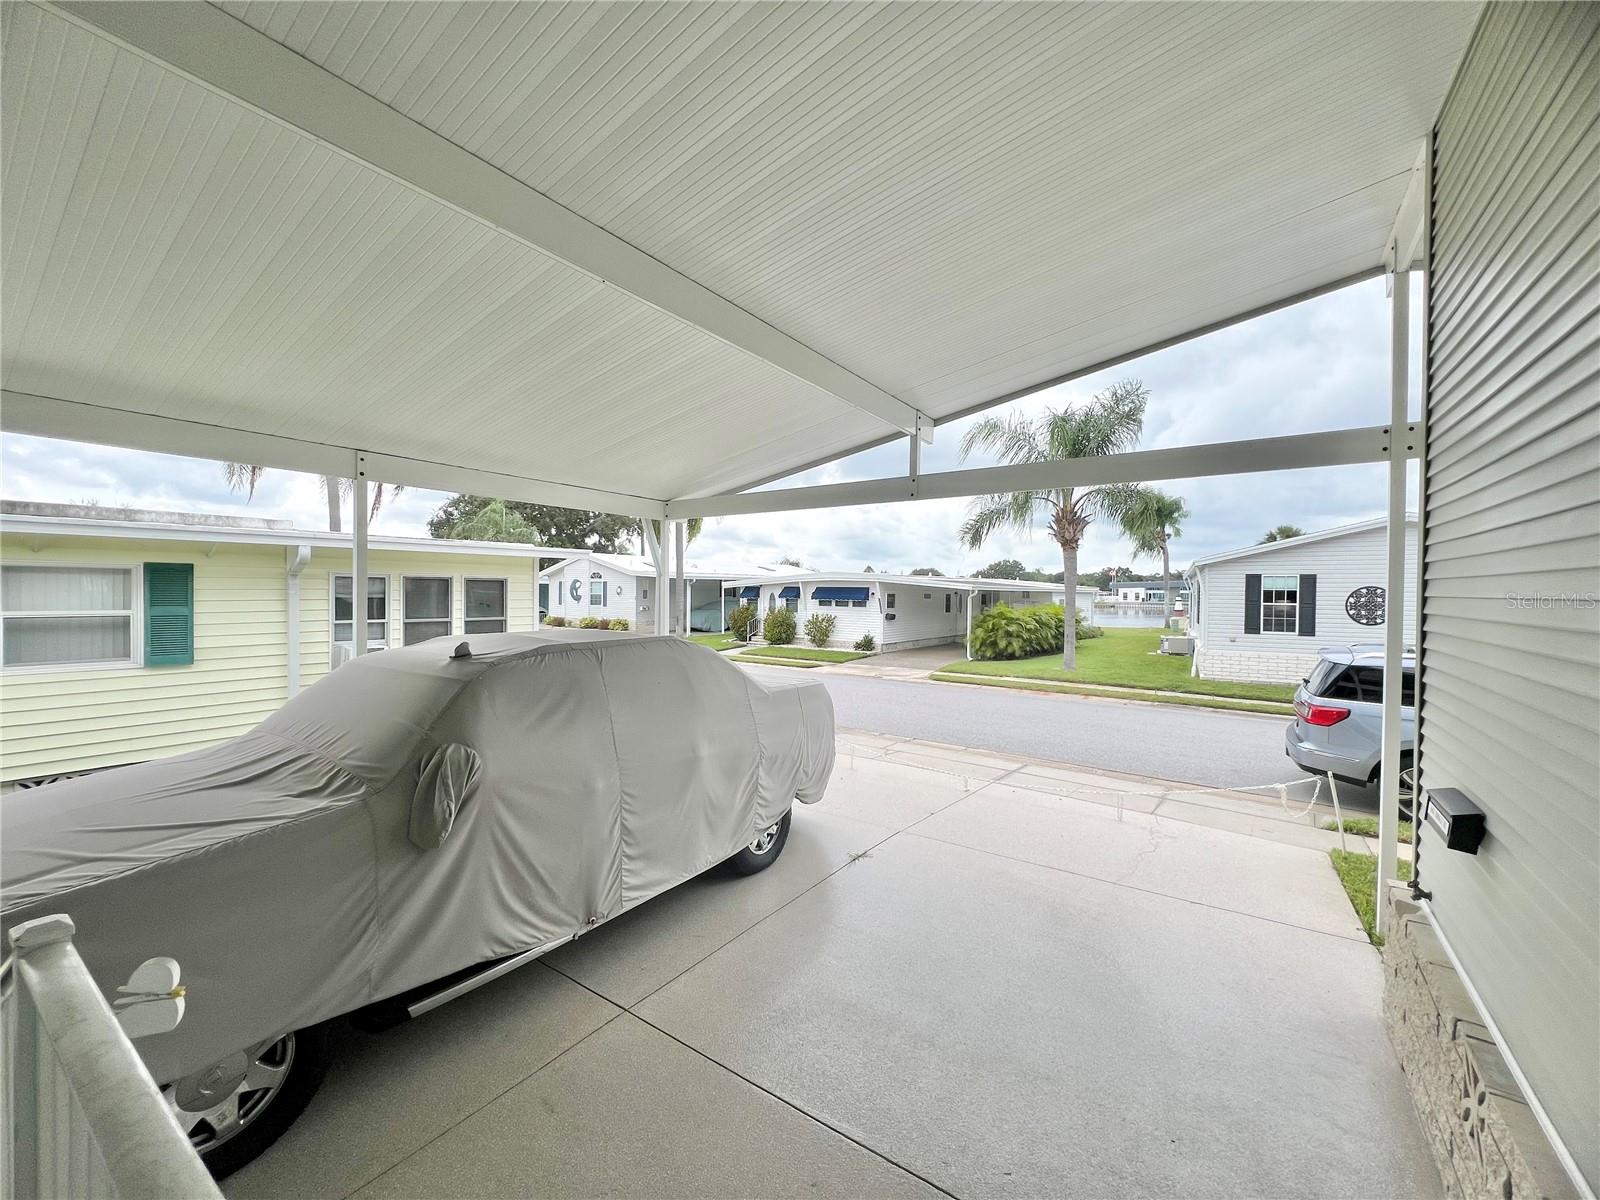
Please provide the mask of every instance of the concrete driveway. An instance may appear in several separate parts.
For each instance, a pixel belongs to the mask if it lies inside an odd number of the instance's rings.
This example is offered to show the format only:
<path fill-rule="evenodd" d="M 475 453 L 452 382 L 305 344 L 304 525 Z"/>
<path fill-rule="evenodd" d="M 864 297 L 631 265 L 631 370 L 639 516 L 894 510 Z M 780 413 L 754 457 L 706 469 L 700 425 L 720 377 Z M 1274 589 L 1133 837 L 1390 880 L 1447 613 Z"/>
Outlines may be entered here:
<path fill-rule="evenodd" d="M 710 873 L 610 923 L 545 959 L 385 1035 L 350 1035 L 321 1095 L 276 1147 L 225 1185 L 231 1196 L 1327 1196 L 1435 1196 L 1442 1190 L 1380 1021 L 1381 969 L 1328 865 L 1325 834 L 1253 799 L 900 738 L 843 734 L 835 782 L 823 803 L 797 811 L 785 855 L 763 875 L 741 880 Z"/>

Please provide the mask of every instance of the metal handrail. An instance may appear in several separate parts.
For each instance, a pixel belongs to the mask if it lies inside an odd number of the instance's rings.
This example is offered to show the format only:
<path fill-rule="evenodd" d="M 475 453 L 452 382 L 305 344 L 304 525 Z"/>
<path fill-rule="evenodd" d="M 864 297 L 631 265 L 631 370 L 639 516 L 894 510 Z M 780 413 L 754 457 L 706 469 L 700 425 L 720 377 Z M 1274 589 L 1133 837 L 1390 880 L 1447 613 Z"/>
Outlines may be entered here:
<path fill-rule="evenodd" d="M 10 990 L 5 997 L 3 1032 L 6 1051 L 3 1087 L 5 1163 L 0 1179 L 6 1197 L 118 1197 L 127 1200 L 221 1200 L 219 1192 L 71 942 L 73 923 L 63 915 L 26 922 L 11 931 Z"/>

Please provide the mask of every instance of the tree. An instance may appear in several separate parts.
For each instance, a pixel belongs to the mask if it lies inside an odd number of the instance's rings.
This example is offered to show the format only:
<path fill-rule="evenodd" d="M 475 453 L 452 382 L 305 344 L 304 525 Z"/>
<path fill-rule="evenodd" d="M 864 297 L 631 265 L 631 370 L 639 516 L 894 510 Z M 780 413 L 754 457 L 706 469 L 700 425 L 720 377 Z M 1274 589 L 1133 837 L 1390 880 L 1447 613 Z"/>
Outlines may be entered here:
<path fill-rule="evenodd" d="M 863 569 L 863 573 L 876 573 L 872 565 L 868 564 Z"/>
<path fill-rule="evenodd" d="M 1024 568 L 1020 560 L 1010 559 L 1003 559 L 991 563 L 975 573 L 975 577 L 1013 580 L 1020 579 L 1024 573 Z M 964 442 L 963 457 L 966 454 Z"/>
<path fill-rule="evenodd" d="M 458 536 L 450 531 L 462 527 L 490 505 L 500 505 L 499 512 L 519 519 L 522 527 L 531 528 L 534 537 L 526 539 L 529 543 L 561 548 L 584 549 L 602 553 L 627 553 L 631 547 L 629 537 L 640 533 L 640 523 L 636 518 L 518 501 L 496 501 L 486 497 L 469 494 L 458 494 L 443 503 L 428 522 L 429 534 L 437 539 Z M 522 537 L 490 538 L 484 540 L 524 541 Z"/>
<path fill-rule="evenodd" d="M 1149 392 L 1139 380 L 1121 380 L 1076 409 L 1048 409 L 1034 420 L 1020 414 L 986 417 L 968 430 L 960 445 L 963 459 L 978 451 L 992 452 L 1004 463 L 1023 465 L 1103 456 L 1132 450 L 1140 438 Z M 1051 537 L 1061 549 L 1064 581 L 1078 578 L 1077 558 L 1083 535 L 1096 516 L 1119 519 L 1137 491 L 1127 485 L 1102 485 L 1085 488 L 1068 487 L 981 496 L 973 501 L 969 517 L 960 530 L 963 543 L 975 550 L 1001 529 L 1030 530 L 1041 512 Z M 1072 671 L 1076 664 L 1076 589 L 1065 587 L 1062 668 Z"/>
<path fill-rule="evenodd" d="M 943 577 L 944 573 L 939 569 L 931 567 L 920 567 L 909 572 L 912 576 L 918 576 Z"/>
<path fill-rule="evenodd" d="M 1170 623 L 1174 602 L 1171 584 L 1170 541 L 1181 536 L 1181 525 L 1189 514 L 1183 499 L 1152 488 L 1138 488 L 1130 505 L 1120 516 L 1122 527 L 1132 541 L 1136 557 L 1159 557 L 1162 564 L 1162 583 L 1164 602 L 1164 625 Z"/>
<path fill-rule="evenodd" d="M 1303 536 L 1305 531 L 1297 526 L 1286 524 L 1281 524 L 1266 533 L 1258 544 L 1265 544 Z"/>
<path fill-rule="evenodd" d="M 798 558 L 786 555 L 778 559 L 779 565 L 785 565 L 794 567 L 804 569 L 804 565 Z"/>
<path fill-rule="evenodd" d="M 249 503 L 266 470 L 263 466 L 229 461 L 223 463 L 224 477 L 231 491 L 245 490 Z M 321 481 L 328 508 L 329 531 L 342 531 L 342 498 L 350 489 L 352 481 L 332 476 L 322 476 Z M 404 491 L 403 485 L 387 485 L 382 482 L 371 485 L 369 519 L 376 516 L 383 504 L 386 495 L 396 496 Z"/>

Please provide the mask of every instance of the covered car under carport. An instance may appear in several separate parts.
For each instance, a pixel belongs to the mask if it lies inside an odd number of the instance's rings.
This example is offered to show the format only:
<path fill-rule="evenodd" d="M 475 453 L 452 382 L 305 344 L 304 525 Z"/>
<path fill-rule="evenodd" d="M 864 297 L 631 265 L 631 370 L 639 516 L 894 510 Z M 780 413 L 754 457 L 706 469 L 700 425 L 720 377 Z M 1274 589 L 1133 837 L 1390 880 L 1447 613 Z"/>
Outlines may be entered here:
<path fill-rule="evenodd" d="M 1586 5 L 1008 6 L 509 9 L 60 3 L 5 8 L 5 429 L 355 478 L 355 574 L 364 573 L 366 485 L 382 481 L 601 509 L 663 522 L 658 588 L 691 517 L 991 493 L 1019 488 L 1383 462 L 1390 466 L 1390 598 L 1422 582 L 1421 774 L 1474 786 L 1473 713 L 1450 694 L 1473 628 L 1527 641 L 1559 668 L 1529 670 L 1517 694 L 1557 723 L 1593 709 L 1582 671 L 1597 637 L 1574 607 L 1552 631 L 1520 623 L 1461 580 L 1510 554 L 1528 585 L 1582 596 L 1593 572 L 1591 463 L 1593 406 L 1593 212 L 1577 186 L 1594 76 L 1595 9 Z M 942 422 L 1383 271 L 1394 275 L 1395 376 L 1385 425 L 1139 452 L 1096 462 L 924 474 L 919 445 Z M 1596 1097 L 1572 1064 L 1593 1062 L 1596 1003 L 1592 736 L 1501 728 L 1487 871 L 1446 860 L 1449 884 L 1425 911 L 1441 936 L 1452 923 L 1496 1040 L 1578 1188 L 1597 1179 Z M 908 439 L 905 476 L 792 491 L 745 490 L 894 437 Z M 1421 422 L 1407 411 L 1407 275 L 1437 252 L 1440 277 L 1427 294 L 1431 373 Z M 1423 486 L 1423 580 L 1397 569 L 1407 460 L 1440 451 L 1443 474 Z M 1504 492 L 1522 502 L 1499 527 L 1473 517 Z M 1545 1010 L 1527 984 L 1564 963 L 1546 982 L 1571 1002 Z M 1520 796 L 1503 764 L 1524 764 L 1541 786 Z M 1501 430 L 1514 454 L 1473 447 L 1481 430 Z M 1572 499 L 1556 513 L 1539 506 L 1554 490 Z M 1428 588 L 1441 598 L 1429 646 Z"/>

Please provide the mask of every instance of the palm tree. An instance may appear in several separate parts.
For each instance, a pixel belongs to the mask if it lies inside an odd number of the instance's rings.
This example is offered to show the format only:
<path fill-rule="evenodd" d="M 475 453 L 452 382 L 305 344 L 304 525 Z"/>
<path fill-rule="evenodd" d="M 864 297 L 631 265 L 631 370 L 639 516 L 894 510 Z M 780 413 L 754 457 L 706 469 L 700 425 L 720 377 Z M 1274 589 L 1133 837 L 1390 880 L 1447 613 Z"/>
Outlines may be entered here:
<path fill-rule="evenodd" d="M 1161 559 L 1164 603 L 1164 627 L 1170 623 L 1173 611 L 1173 599 L 1170 578 L 1170 541 L 1182 535 L 1181 525 L 1189 514 L 1183 499 L 1152 488 L 1139 488 L 1128 509 L 1121 517 L 1122 529 L 1132 539 L 1135 557 L 1159 555 Z"/>
<path fill-rule="evenodd" d="M 246 491 L 248 503 L 266 470 L 263 466 L 229 461 L 223 464 L 225 480 L 232 491 Z M 349 490 L 350 481 L 333 476 L 322 476 L 322 487 L 327 500 L 330 531 L 337 532 L 342 530 L 341 507 L 342 496 Z M 372 485 L 369 518 L 375 517 L 381 508 L 386 495 L 397 496 L 404 491 L 403 485 L 389 485 L 376 483 Z"/>
<path fill-rule="evenodd" d="M 1102 456 L 1129 451 L 1139 442 L 1149 391 L 1138 380 L 1122 380 L 1076 409 L 1048 410 L 1032 421 L 1021 415 L 984 417 L 967 432 L 961 443 L 962 459 L 978 451 L 991 452 L 1005 463 L 1020 465 Z M 1065 627 L 1062 664 L 1067 671 L 1075 668 L 1075 645 L 1077 558 L 1083 534 L 1096 515 L 1118 520 L 1138 492 L 1130 485 L 1103 485 L 1084 488 L 1072 487 L 981 496 L 973 501 L 969 517 L 960 530 L 964 545 L 975 550 L 1001 529 L 1030 530 L 1039 514 L 1062 552 Z"/>
<path fill-rule="evenodd" d="M 1288 524 L 1281 524 L 1266 533 L 1259 544 L 1265 544 L 1299 537 L 1304 535 L 1304 530 L 1296 526 Z"/>

